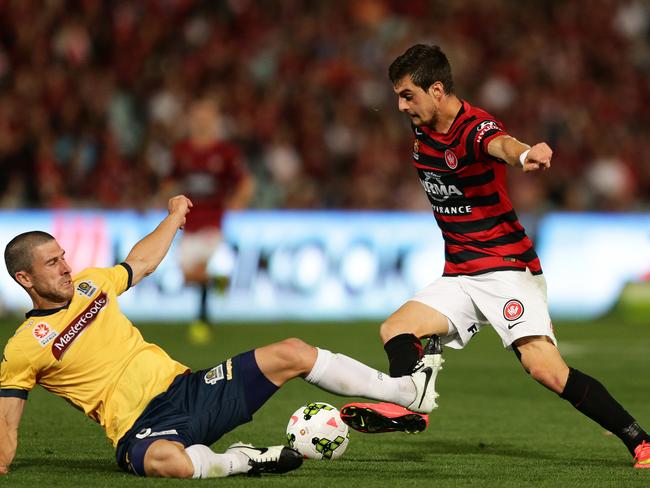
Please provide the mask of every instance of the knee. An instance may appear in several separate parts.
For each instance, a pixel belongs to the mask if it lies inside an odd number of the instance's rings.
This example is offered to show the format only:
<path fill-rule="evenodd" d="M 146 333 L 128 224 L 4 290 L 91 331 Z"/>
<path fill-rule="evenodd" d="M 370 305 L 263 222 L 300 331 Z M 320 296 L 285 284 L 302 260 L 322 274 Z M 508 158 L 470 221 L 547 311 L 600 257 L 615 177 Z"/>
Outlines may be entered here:
<path fill-rule="evenodd" d="M 558 394 L 562 393 L 565 387 L 568 375 L 568 368 L 566 371 L 540 366 L 534 366 L 529 368 L 529 372 L 532 378 L 547 388 Z"/>
<path fill-rule="evenodd" d="M 403 334 L 412 334 L 421 339 L 429 336 L 433 334 L 438 334 L 445 335 L 448 331 L 447 319 L 439 314 L 430 321 L 419 321 L 410 320 L 408 316 L 402 316 L 398 313 L 390 317 L 380 325 L 380 338 L 384 344 L 394 337 Z"/>
<path fill-rule="evenodd" d="M 194 472 L 194 468 L 191 461 L 185 452 L 183 447 L 179 444 L 164 440 L 153 442 L 145 454 L 144 463 L 145 471 L 147 476 L 156 477 L 183 478 L 192 478 Z"/>
<path fill-rule="evenodd" d="M 382 323 L 380 327 L 380 338 L 384 344 L 394 337 L 400 334 L 405 333 L 409 333 L 407 324 L 402 323 L 398 320 L 389 318 L 389 319 Z"/>
<path fill-rule="evenodd" d="M 277 344 L 277 360 L 281 361 L 286 369 L 294 370 L 298 374 L 310 371 L 316 358 L 317 352 L 316 348 L 297 338 L 288 338 Z"/>

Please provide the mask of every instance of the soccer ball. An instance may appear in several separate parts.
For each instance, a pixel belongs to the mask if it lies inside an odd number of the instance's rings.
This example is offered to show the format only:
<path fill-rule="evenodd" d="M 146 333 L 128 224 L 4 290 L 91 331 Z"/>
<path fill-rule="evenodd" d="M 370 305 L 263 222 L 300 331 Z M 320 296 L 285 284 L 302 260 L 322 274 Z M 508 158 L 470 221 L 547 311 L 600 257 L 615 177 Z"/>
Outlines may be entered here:
<path fill-rule="evenodd" d="M 342 422 L 339 410 L 330 404 L 319 402 L 313 402 L 301 407 L 292 414 L 287 427 L 287 439 L 289 446 L 298 450 L 305 458 L 314 459 L 335 459 L 340 457 L 345 451 L 349 442 L 349 430 L 347 425 Z"/>

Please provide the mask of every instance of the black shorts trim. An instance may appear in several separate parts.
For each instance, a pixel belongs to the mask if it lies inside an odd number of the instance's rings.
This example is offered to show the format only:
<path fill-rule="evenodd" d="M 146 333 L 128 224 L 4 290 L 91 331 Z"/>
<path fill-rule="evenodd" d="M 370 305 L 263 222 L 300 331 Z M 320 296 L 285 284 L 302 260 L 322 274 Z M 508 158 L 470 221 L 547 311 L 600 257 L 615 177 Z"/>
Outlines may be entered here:
<path fill-rule="evenodd" d="M 0 389 L 0 397 L 11 397 L 23 399 L 23 400 L 27 400 L 29 392 L 27 390 L 17 389 Z"/>

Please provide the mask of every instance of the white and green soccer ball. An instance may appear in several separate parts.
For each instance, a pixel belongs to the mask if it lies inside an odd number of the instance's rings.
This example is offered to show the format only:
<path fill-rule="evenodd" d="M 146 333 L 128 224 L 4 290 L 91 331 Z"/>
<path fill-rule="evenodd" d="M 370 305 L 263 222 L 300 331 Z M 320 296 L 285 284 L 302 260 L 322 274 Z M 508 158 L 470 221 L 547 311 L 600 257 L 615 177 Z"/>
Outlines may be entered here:
<path fill-rule="evenodd" d="M 297 409 L 291 416 L 287 428 L 287 437 L 288 445 L 298 450 L 305 458 L 314 459 L 337 459 L 345 452 L 349 442 L 349 428 L 341 419 L 339 410 L 330 404 L 322 402 L 312 402 Z"/>

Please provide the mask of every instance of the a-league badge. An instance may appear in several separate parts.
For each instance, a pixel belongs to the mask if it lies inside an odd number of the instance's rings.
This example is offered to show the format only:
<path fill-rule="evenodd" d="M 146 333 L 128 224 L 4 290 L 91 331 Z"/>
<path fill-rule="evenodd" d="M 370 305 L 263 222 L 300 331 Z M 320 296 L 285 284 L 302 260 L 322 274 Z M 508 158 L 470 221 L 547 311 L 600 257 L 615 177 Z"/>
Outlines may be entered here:
<path fill-rule="evenodd" d="M 213 385 L 224 378 L 223 364 L 221 364 L 209 370 L 204 376 L 204 380 L 206 384 Z"/>
<path fill-rule="evenodd" d="M 92 281 L 88 280 L 79 283 L 76 288 L 77 293 L 82 296 L 86 296 L 90 297 L 94 294 L 97 289 L 94 285 Z"/>

